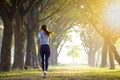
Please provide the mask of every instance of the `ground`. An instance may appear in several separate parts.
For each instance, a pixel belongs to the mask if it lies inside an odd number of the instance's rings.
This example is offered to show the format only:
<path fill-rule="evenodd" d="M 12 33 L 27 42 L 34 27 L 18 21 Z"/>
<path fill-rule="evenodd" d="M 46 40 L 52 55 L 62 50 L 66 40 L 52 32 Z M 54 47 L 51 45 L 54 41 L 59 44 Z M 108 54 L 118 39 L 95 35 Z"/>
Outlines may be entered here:
<path fill-rule="evenodd" d="M 110 70 L 109 68 L 102 68 L 96 67 L 80 66 L 58 66 L 54 67 L 49 67 L 49 70 L 47 76 L 44 80 L 120 80 L 120 67 L 118 67 L 114 70 Z M 41 70 L 39 69 L 31 69 L 27 70 L 22 70 L 24 71 L 18 70 L 13 70 L 9 72 L 1 72 L 0 75 L 0 80 L 43 80 L 43 78 L 41 76 Z"/>

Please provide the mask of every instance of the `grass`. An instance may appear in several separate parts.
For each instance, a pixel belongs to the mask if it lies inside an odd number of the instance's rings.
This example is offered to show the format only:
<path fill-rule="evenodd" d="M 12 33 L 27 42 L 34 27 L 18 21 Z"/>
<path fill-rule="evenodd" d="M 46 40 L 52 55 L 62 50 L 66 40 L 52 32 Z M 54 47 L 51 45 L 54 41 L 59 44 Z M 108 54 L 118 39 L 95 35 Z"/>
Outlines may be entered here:
<path fill-rule="evenodd" d="M 47 75 L 48 75 L 46 79 L 43 80 L 119 80 L 120 80 L 120 67 L 118 67 L 114 70 L 111 70 L 107 68 L 90 67 L 87 66 L 58 66 L 54 67 L 49 67 L 49 70 Z M 41 76 L 41 70 L 39 69 L 32 69 L 28 70 L 24 70 L 24 71 L 19 70 L 15 70 L 8 72 L 1 72 L 0 75 L 0 80 L 42 80 L 44 79 Z"/>

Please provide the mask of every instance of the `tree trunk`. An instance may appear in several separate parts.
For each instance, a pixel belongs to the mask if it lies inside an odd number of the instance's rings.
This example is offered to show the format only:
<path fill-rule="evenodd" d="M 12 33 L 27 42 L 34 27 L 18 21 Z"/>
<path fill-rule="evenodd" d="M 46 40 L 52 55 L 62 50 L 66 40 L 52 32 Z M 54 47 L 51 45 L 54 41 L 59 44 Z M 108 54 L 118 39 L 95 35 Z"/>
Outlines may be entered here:
<path fill-rule="evenodd" d="M 99 60 L 100 62 L 99 57 L 100 53 L 98 49 L 98 51 L 96 61 L 96 68 L 99 64 Z"/>
<path fill-rule="evenodd" d="M 38 55 L 36 51 L 35 38 L 34 41 L 34 56 L 32 56 L 36 59 L 34 59 L 35 65 L 32 66 L 36 67 L 39 67 L 39 60 Z"/>
<path fill-rule="evenodd" d="M 13 29 L 12 25 L 11 20 L 5 17 L 3 18 L 4 30 L 3 37 L 1 51 L 1 60 L 0 67 L 1 71 L 9 71 L 11 67 L 11 47 L 12 41 Z"/>
<path fill-rule="evenodd" d="M 13 68 L 16 69 L 16 68 L 21 69 L 23 70 L 24 68 L 24 55 L 25 51 L 24 47 L 25 41 L 25 32 L 24 23 L 24 19 L 20 16 L 18 15 L 16 20 L 15 33 L 15 50 L 14 59 Z"/>
<path fill-rule="evenodd" d="M 120 56 L 117 51 L 115 46 L 113 45 L 114 41 L 112 44 L 111 39 L 108 38 L 106 39 L 104 35 L 103 34 L 99 32 L 100 31 L 96 29 L 98 28 L 94 28 L 98 31 L 98 33 L 100 33 L 102 37 L 103 37 L 106 42 L 107 43 L 108 43 L 109 47 L 112 51 L 114 54 L 115 59 L 118 63 L 120 66 Z M 108 42 L 107 39 L 108 39 L 110 40 Z M 111 37 L 111 35 L 108 36 Z"/>
<path fill-rule="evenodd" d="M 38 68 L 39 67 L 38 56 L 36 52 L 36 47 L 35 47 L 35 43 L 34 42 L 33 53 L 32 53 L 32 66 L 33 68 Z M 35 41 L 34 41 L 35 42 Z"/>
<path fill-rule="evenodd" d="M 28 29 L 27 30 L 27 47 L 26 60 L 25 65 L 31 67 L 38 67 L 38 60 L 36 52 L 35 43 L 34 36 L 34 32 L 32 30 Z"/>
<path fill-rule="evenodd" d="M 95 52 L 92 52 L 92 51 L 88 53 L 88 65 L 91 66 L 95 66 Z"/>
<path fill-rule="evenodd" d="M 38 50 L 38 63 L 41 68 L 41 61 L 40 50 L 40 40 L 37 38 Z"/>
<path fill-rule="evenodd" d="M 58 64 L 57 55 L 57 51 L 56 47 L 53 47 L 52 45 L 51 49 L 51 53 L 49 61 L 50 59 L 50 65 L 54 66 Z"/>
<path fill-rule="evenodd" d="M 120 66 L 120 56 L 117 51 L 114 45 L 110 42 L 109 45 L 111 50 L 113 51 L 115 59 L 119 64 Z"/>
<path fill-rule="evenodd" d="M 110 69 L 115 69 L 115 66 L 113 57 L 113 53 L 111 49 L 109 49 L 109 57 L 110 65 Z"/>
<path fill-rule="evenodd" d="M 101 67 L 106 67 L 107 63 L 107 59 L 108 47 L 107 43 L 104 41 L 103 49 L 102 52 L 102 56 Z"/>
<path fill-rule="evenodd" d="M 27 29 L 27 45 L 26 56 L 26 60 L 25 65 L 31 67 L 32 67 L 32 54 L 34 50 L 33 51 L 34 47 L 33 49 L 34 45 L 34 36 L 33 32 L 29 29 Z"/>

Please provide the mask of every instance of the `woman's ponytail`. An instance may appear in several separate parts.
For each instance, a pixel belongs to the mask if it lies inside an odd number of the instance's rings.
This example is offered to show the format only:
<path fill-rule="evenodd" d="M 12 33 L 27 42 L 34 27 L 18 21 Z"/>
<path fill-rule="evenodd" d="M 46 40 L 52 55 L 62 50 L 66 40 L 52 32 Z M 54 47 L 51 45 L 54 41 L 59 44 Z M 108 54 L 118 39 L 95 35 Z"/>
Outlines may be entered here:
<path fill-rule="evenodd" d="M 46 25 L 42 25 L 41 29 L 44 31 L 45 31 L 45 32 L 49 37 L 51 33 L 52 35 L 52 32 L 48 30 Z"/>

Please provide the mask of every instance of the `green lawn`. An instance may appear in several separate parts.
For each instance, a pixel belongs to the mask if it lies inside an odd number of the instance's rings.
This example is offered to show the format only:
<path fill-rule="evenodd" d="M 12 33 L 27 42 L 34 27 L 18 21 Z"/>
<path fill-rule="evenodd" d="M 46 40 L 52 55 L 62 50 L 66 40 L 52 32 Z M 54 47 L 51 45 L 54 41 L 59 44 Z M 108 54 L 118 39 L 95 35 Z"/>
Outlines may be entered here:
<path fill-rule="evenodd" d="M 101 68 L 82 66 L 60 66 L 56 67 L 49 67 L 49 70 L 47 75 L 48 75 L 46 79 L 43 80 L 119 80 L 120 80 L 120 67 L 118 67 L 114 70 L 110 70 L 107 68 Z M 0 80 L 42 80 L 44 79 L 41 76 L 41 70 L 37 69 L 31 69 L 29 70 L 23 70 L 25 71 L 16 70 L 8 72 L 1 72 L 0 75 Z"/>

